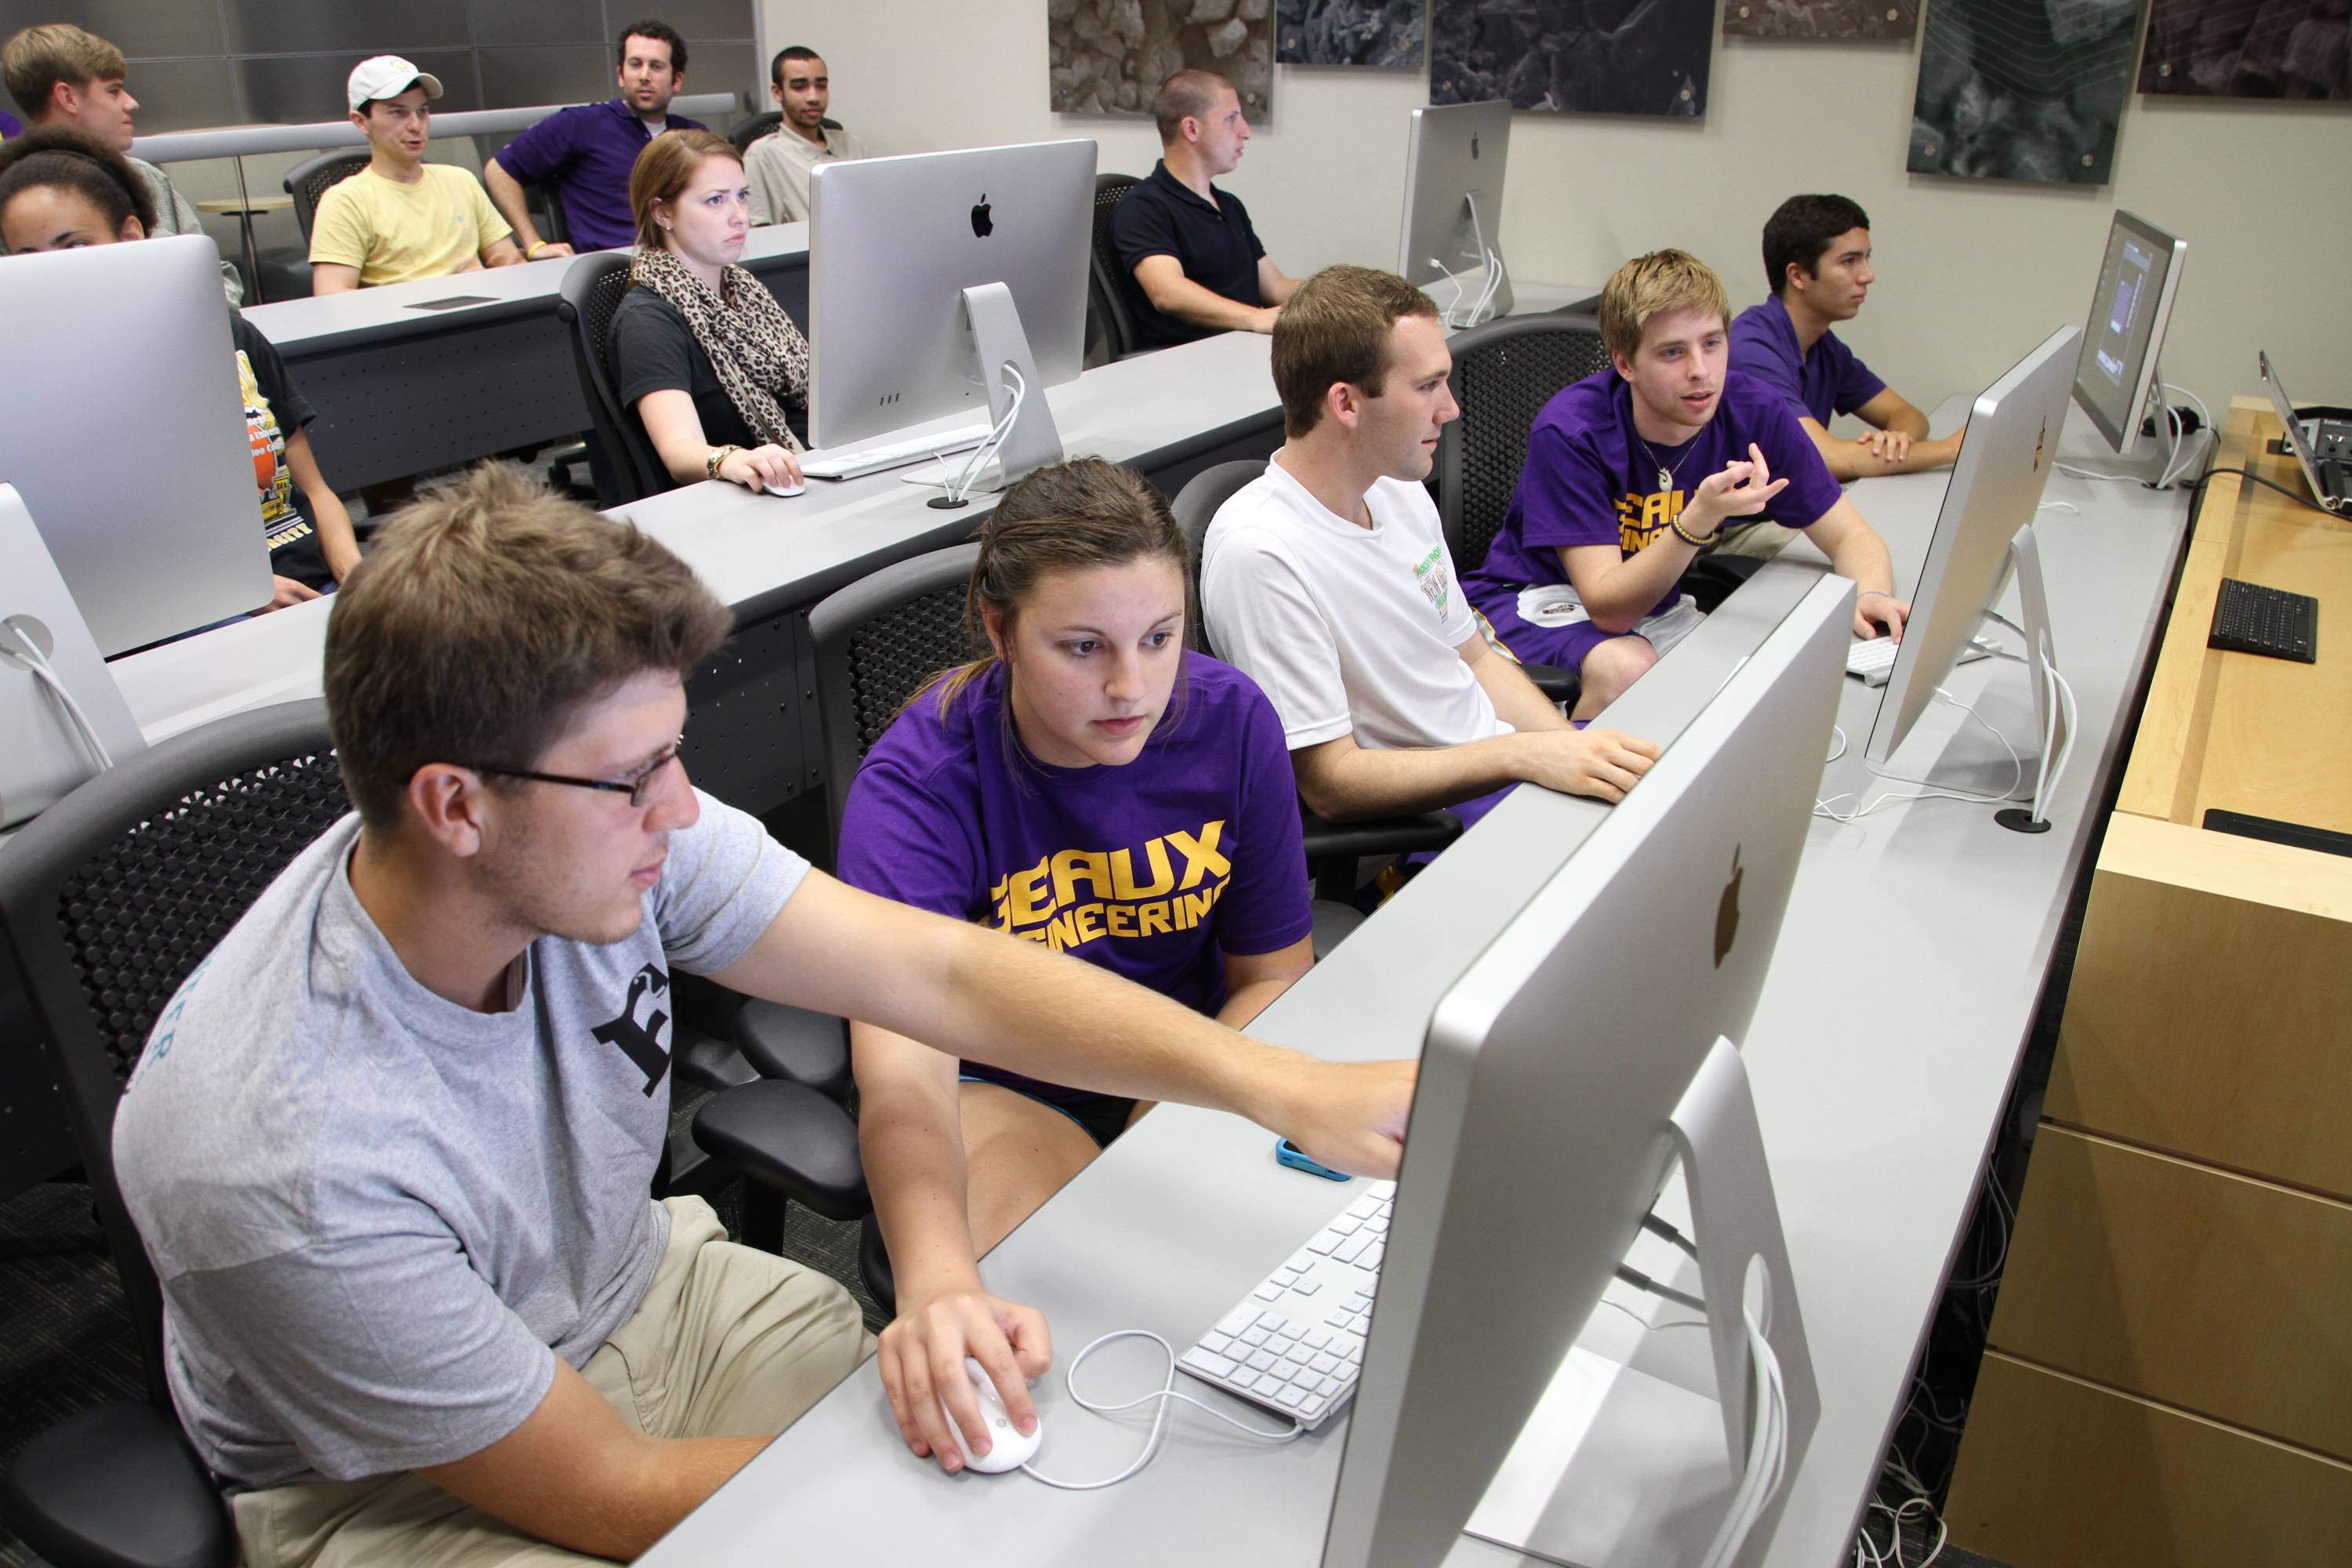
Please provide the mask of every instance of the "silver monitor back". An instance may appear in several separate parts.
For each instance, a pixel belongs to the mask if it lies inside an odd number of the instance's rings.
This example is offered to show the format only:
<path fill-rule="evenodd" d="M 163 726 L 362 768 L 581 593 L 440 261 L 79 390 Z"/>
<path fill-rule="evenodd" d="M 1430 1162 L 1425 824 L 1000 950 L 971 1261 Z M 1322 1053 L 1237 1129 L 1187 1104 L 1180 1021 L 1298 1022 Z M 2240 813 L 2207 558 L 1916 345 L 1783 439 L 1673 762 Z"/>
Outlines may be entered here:
<path fill-rule="evenodd" d="M 102 653 L 111 657 L 269 604 L 271 577 L 215 247 L 204 236 L 182 236 L 0 260 L 0 321 L 6 323 L 8 370 L 0 379 L 0 481 L 16 485 Z"/>
<path fill-rule="evenodd" d="M 2073 396 L 2118 455 L 2130 455 L 2139 437 L 2140 425 L 2157 388 L 2158 363 L 2166 327 L 2185 262 L 2186 243 L 2128 212 L 2118 210 L 2114 216 L 2074 373 Z"/>
<path fill-rule="evenodd" d="M 1480 247 L 1500 252 L 1500 226 L 1512 108 L 1507 100 L 1415 109 L 1411 112 L 1398 273 L 1420 287 L 1443 282 L 1446 268 L 1456 274 L 1485 266 L 1486 257 Z M 1507 314 L 1511 302 L 1507 284 L 1495 301 L 1495 315 Z M 1471 202 L 1475 201 L 1475 232 L 1471 216 Z"/>
<path fill-rule="evenodd" d="M 909 426 L 961 413 L 984 415 L 989 408 L 961 291 L 997 281 L 1009 286 L 1037 367 L 1048 386 L 1076 379 L 1082 366 L 1097 149 L 1094 141 L 1072 141 L 820 163 L 813 183 L 810 258 L 811 445 L 831 448 L 875 439 Z"/>
<path fill-rule="evenodd" d="M 1911 597 L 1911 612 L 1864 750 L 1866 761 L 1884 764 L 1902 742 L 1953 668 L 2003 580 L 2012 539 L 2034 521 L 2063 427 L 2081 332 L 2070 325 L 2053 333 L 1976 399 L 1966 426 L 1964 442 L 1943 499 L 1927 556 Z"/>
<path fill-rule="evenodd" d="M 2291 400 L 2267 356 L 2266 351 L 2258 350 L 2258 363 L 2261 378 L 2283 427 L 2282 438 L 2297 459 L 2314 500 L 2326 510 L 2341 512 L 2347 505 L 2343 499 L 2332 494 L 2322 483 L 2309 437 Z"/>
<path fill-rule="evenodd" d="M 1669 1119 L 1717 1038 L 1741 1039 L 1763 984 L 1829 748 L 1853 602 L 1851 584 L 1827 578 L 1804 596 L 1632 791 L 1440 1000 L 1430 1024 L 1386 1253 L 1323 1559 L 1325 1568 L 1432 1564 L 1444 1557 L 1622 1259 L 1670 1168 Z"/>

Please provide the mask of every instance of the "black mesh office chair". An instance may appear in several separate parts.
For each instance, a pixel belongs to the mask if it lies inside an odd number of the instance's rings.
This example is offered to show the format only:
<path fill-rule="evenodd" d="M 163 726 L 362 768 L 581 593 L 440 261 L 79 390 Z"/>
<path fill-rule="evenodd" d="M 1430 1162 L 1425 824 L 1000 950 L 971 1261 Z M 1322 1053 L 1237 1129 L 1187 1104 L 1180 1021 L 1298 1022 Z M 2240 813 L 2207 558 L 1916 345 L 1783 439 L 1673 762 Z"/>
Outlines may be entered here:
<path fill-rule="evenodd" d="M 1342 824 L 1332 823 L 1307 809 L 1302 802 L 1303 833 L 1307 861 L 1314 872 L 1318 894 L 1318 952 L 1345 931 L 1336 928 L 1325 932 L 1326 921 L 1345 922 L 1329 906 L 1348 907 L 1355 891 L 1357 862 L 1365 857 L 1406 854 L 1442 847 L 1460 836 L 1463 825 L 1451 812 L 1442 810 Z M 1198 614 L 1198 581 L 1202 542 L 1214 514 L 1233 495 L 1265 473 L 1266 463 L 1254 459 L 1223 463 L 1202 471 L 1182 487 L 1171 507 L 1187 537 L 1194 577 L 1192 599 Z M 1214 654 L 1203 626 L 1197 626 L 1201 646 Z"/>
<path fill-rule="evenodd" d="M 293 197 L 293 210 L 306 247 L 310 240 L 317 207 L 326 190 L 366 167 L 372 155 L 367 152 L 345 149 L 320 153 L 297 164 L 284 175 L 282 188 Z"/>
<path fill-rule="evenodd" d="M 166 742 L 92 780 L 36 819 L 0 852 L 0 915 L 58 1067 L 85 1170 L 137 1334 L 149 1392 L 144 1404 L 116 1402 L 83 1413 L 33 1438 L 0 1489 L 6 1523 L 40 1555 L 64 1568 L 135 1563 L 183 1568 L 235 1563 L 237 1548 L 225 1501 L 181 1433 L 163 1376 L 161 1292 L 115 1181 L 110 1134 L 120 1092 L 158 1014 L 184 978 L 290 858 L 349 808 L 332 761 L 323 703 L 314 700 L 245 712 Z"/>
<path fill-rule="evenodd" d="M 751 143 L 776 129 L 781 122 L 781 112 L 771 110 L 751 116 L 737 125 L 727 135 L 739 153 L 746 153 Z"/>
<path fill-rule="evenodd" d="M 602 251 L 580 258 L 566 270 L 561 283 L 557 312 L 568 330 L 575 367 L 591 416 L 599 504 L 609 509 L 676 487 L 639 423 L 621 406 L 610 361 L 610 322 L 629 284 L 629 255 Z"/>
<path fill-rule="evenodd" d="M 1099 174 L 1097 178 L 1092 226 L 1092 257 L 1089 268 L 1087 339 L 1091 343 L 1099 337 L 1110 360 L 1121 359 L 1141 348 L 1127 289 L 1133 286 L 1121 267 L 1110 229 L 1111 213 L 1130 189 L 1140 182 L 1137 177 L 1116 174 Z"/>

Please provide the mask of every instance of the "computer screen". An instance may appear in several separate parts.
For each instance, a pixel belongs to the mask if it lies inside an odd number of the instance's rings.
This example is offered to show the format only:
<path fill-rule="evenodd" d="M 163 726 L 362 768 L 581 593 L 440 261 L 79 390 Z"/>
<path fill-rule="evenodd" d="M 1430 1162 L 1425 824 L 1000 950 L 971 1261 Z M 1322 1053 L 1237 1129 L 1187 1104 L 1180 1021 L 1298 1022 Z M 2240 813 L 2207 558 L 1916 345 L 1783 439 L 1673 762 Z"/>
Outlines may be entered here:
<path fill-rule="evenodd" d="M 2074 373 L 2074 396 L 2119 456 L 2134 450 L 2155 386 L 2163 336 L 2185 259 L 2186 243 L 2126 212 L 2118 211 L 2113 220 Z"/>
<path fill-rule="evenodd" d="M 1831 739 L 1853 604 L 1852 585 L 1826 578 L 1805 594 L 1633 789 L 1452 985 L 1433 1014 L 1323 1561 L 1326 1568 L 1442 1561 L 1624 1257 L 1673 1163 L 1669 1119 L 1719 1038 L 1738 1044 L 1759 996 L 1794 878 Z"/>
<path fill-rule="evenodd" d="M 1972 408 L 1919 577 L 1911 594 L 1911 612 L 1864 750 L 1867 761 L 1883 764 L 1901 744 L 1970 640 L 2005 576 L 2011 541 L 2034 520 L 2065 417 L 2069 372 L 2077 353 L 2078 330 L 2069 325 L 2053 333 L 1978 397 Z M 2047 694 L 2034 682 L 2038 719 Z"/>
<path fill-rule="evenodd" d="M 1097 150 L 1093 141 L 1064 142 L 820 163 L 813 182 L 810 253 L 811 445 L 834 449 L 948 416 L 988 412 L 987 394 L 962 297 L 967 289 L 999 282 L 1009 289 L 1037 370 L 1047 386 L 1075 380 L 1081 369 Z"/>
<path fill-rule="evenodd" d="M 1398 272 L 1408 280 L 1434 292 L 1442 307 L 1457 304 L 1465 312 L 1486 289 L 1489 257 L 1500 257 L 1502 207 L 1512 108 L 1506 100 L 1417 108 L 1411 113 Z M 1512 303 L 1507 277 L 1498 277 L 1487 303 L 1491 315 L 1507 314 Z M 1459 301 L 1446 299 L 1448 273 L 1459 280 L 1471 274 Z"/>
<path fill-rule="evenodd" d="M 110 657 L 229 618 L 271 602 L 270 574 L 234 345 L 220 289 L 219 254 L 207 237 L 183 236 L 0 259 L 0 322 L 6 322 L 7 372 L 0 376 L 0 481 L 15 485 L 103 654 Z"/>

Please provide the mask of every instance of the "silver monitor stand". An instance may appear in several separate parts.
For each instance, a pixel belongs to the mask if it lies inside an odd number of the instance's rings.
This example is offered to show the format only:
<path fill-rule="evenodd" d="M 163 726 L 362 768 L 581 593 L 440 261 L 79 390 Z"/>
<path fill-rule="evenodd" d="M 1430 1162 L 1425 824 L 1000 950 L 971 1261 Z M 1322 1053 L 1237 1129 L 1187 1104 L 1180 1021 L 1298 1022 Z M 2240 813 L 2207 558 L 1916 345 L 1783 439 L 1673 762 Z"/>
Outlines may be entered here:
<path fill-rule="evenodd" d="M 964 312 L 987 395 L 992 429 L 1003 432 L 972 486 L 953 488 L 926 503 L 936 510 L 952 510 L 970 504 L 963 491 L 971 488 L 991 491 L 1001 489 L 1038 468 L 1062 461 L 1065 451 L 1046 398 L 1045 388 L 1011 289 L 1002 281 L 965 288 L 961 292 Z M 929 475 L 908 475 L 908 482 L 929 483 Z"/>
<path fill-rule="evenodd" d="M 143 739 L 25 504 L 13 486 L 0 483 L 0 734 L 8 738 L 0 747 L 0 827 L 12 827 L 45 809 L 96 773 L 145 748 Z"/>

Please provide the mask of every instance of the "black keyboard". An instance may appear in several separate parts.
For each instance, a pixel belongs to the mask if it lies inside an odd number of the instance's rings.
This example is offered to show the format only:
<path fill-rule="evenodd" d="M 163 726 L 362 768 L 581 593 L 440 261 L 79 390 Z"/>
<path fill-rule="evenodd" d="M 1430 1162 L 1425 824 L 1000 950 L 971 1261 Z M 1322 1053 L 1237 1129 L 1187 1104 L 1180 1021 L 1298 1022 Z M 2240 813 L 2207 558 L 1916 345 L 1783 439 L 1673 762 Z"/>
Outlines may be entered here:
<path fill-rule="evenodd" d="M 2315 664 L 2316 598 L 2226 577 L 2221 580 L 2220 596 L 2209 639 L 2210 647 Z"/>

